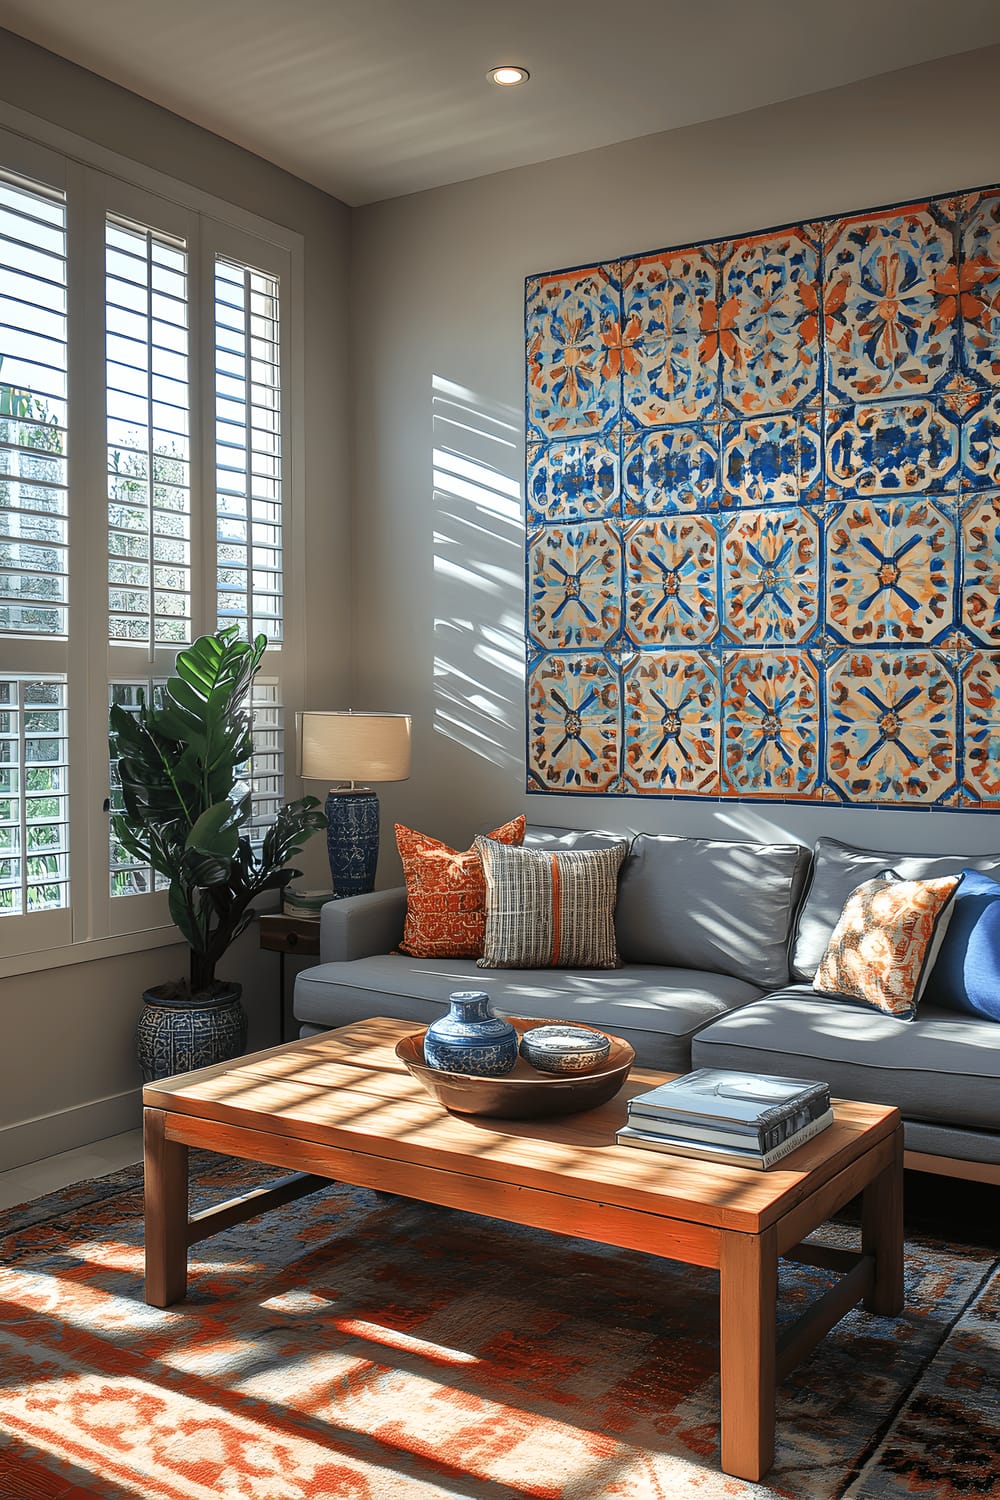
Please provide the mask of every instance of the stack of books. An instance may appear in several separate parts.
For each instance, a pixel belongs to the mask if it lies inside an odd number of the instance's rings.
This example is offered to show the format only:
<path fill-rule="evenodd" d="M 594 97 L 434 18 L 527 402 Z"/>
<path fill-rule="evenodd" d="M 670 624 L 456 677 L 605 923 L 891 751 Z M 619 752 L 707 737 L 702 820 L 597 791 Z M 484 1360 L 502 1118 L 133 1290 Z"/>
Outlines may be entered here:
<path fill-rule="evenodd" d="M 329 890 L 305 890 L 286 887 L 282 894 L 282 911 L 284 915 L 319 920 L 322 906 L 333 899 L 333 892 Z"/>
<path fill-rule="evenodd" d="M 618 1143 L 766 1171 L 833 1122 L 828 1085 L 812 1081 L 715 1069 L 699 1069 L 630 1099 L 627 1122 L 616 1134 Z"/>

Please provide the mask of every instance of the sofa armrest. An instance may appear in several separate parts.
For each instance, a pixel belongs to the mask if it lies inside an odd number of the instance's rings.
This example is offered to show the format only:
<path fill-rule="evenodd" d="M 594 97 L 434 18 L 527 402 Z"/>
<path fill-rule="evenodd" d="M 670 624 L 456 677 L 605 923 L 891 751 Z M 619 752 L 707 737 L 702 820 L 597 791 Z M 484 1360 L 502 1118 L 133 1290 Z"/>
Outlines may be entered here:
<path fill-rule="evenodd" d="M 406 908 L 406 888 L 397 888 L 371 892 L 328 902 L 321 909 L 320 963 L 346 961 L 386 953 L 397 947 L 403 936 Z"/>

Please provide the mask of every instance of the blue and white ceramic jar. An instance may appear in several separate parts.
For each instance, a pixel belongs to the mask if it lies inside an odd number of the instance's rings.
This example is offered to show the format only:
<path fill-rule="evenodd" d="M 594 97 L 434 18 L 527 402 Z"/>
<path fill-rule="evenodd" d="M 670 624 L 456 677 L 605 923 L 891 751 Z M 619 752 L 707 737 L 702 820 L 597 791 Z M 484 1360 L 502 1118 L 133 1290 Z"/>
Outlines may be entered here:
<path fill-rule="evenodd" d="M 518 1037 L 512 1023 L 492 1013 L 489 995 L 484 991 L 452 992 L 449 1013 L 428 1026 L 424 1039 L 424 1059 L 429 1066 L 443 1071 L 483 1076 L 501 1076 L 513 1071 L 518 1055 Z"/>

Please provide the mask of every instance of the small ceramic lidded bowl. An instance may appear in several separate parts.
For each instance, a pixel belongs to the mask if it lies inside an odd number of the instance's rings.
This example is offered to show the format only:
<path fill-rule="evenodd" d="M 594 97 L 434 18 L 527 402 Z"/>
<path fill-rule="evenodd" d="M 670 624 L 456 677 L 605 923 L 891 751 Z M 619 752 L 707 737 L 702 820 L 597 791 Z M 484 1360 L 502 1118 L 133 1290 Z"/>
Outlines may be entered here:
<path fill-rule="evenodd" d="M 520 1042 L 520 1053 L 527 1062 L 540 1071 L 557 1074 L 576 1074 L 589 1072 L 601 1066 L 608 1058 L 611 1047 L 611 1039 L 601 1033 L 568 1024 L 551 1024 L 533 1028 L 524 1032 Z"/>

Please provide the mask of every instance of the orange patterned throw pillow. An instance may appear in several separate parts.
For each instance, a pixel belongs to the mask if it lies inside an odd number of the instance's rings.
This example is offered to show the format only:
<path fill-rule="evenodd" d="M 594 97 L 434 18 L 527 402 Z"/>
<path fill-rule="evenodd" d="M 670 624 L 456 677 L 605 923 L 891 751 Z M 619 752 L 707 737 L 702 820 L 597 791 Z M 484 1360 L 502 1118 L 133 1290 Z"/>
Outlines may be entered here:
<path fill-rule="evenodd" d="M 417 958 L 479 957 L 483 950 L 485 926 L 486 886 L 481 858 L 475 848 L 460 852 L 433 838 L 396 823 L 395 832 L 407 890 L 407 907 L 404 934 L 399 950 Z M 505 844 L 522 844 L 527 819 L 522 815 L 492 831 L 487 837 Z"/>
<path fill-rule="evenodd" d="M 902 1020 L 915 1020 L 917 1004 L 941 940 L 950 904 L 961 876 L 909 881 L 899 880 L 888 873 L 861 884 L 849 896 L 813 980 L 814 990 L 856 998 Z"/>

